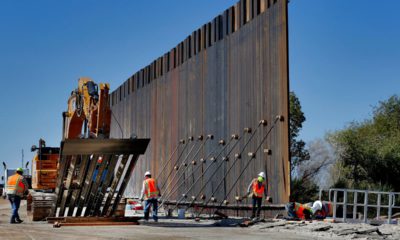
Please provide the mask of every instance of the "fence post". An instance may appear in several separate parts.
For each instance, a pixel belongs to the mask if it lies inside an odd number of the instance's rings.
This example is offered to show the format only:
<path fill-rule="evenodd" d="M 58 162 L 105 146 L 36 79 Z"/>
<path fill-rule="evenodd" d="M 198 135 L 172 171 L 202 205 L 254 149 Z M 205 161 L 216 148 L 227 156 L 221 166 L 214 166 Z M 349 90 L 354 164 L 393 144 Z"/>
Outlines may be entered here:
<path fill-rule="evenodd" d="M 354 193 L 354 197 L 353 208 L 353 220 L 357 219 L 356 218 L 357 212 L 357 203 L 358 201 L 357 196 L 358 193 L 355 189 Z"/>
<path fill-rule="evenodd" d="M 380 217 L 381 203 L 381 193 L 378 193 L 377 202 L 377 215 L 376 217 L 379 221 Z"/>
<path fill-rule="evenodd" d="M 364 200 L 364 223 L 367 223 L 368 221 L 367 215 L 368 211 L 367 213 L 368 209 L 368 191 L 363 192 L 365 193 Z"/>
<path fill-rule="evenodd" d="M 389 192 L 389 199 L 388 214 L 388 224 L 392 223 L 391 222 L 392 214 L 392 210 L 393 200 L 394 194 L 391 192 Z"/>
<path fill-rule="evenodd" d="M 343 192 L 344 196 L 343 201 L 343 222 L 346 222 L 347 214 L 347 190 L 346 188 Z"/>
<path fill-rule="evenodd" d="M 337 191 L 335 188 L 334 192 L 333 207 L 333 220 L 335 223 L 336 219 L 336 211 L 337 205 L 336 207 L 337 203 Z"/>

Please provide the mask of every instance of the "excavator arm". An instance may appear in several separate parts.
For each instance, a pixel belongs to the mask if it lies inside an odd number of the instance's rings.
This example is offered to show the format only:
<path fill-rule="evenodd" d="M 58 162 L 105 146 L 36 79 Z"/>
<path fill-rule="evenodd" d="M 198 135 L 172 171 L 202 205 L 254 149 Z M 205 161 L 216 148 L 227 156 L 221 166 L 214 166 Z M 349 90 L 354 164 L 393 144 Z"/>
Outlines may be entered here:
<path fill-rule="evenodd" d="M 68 110 L 63 113 L 63 140 L 67 139 L 86 138 L 109 138 L 111 118 L 111 112 L 109 104 L 109 84 L 100 83 L 100 87 L 89 78 L 80 78 L 78 82 L 78 88 L 71 92 L 71 95 L 68 100 Z"/>

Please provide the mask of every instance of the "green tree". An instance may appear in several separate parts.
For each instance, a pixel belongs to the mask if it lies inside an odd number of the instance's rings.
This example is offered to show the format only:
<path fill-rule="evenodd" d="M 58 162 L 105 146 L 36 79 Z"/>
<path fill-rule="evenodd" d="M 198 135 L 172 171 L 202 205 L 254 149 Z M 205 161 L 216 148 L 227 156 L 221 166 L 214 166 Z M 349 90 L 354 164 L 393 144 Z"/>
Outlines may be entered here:
<path fill-rule="evenodd" d="M 310 159 L 310 155 L 308 151 L 305 147 L 305 142 L 299 138 L 299 134 L 302 128 L 303 123 L 306 119 L 302 110 L 300 102 L 294 92 L 290 92 L 289 98 L 290 110 L 289 132 L 290 136 L 290 149 L 291 171 L 291 201 L 305 202 L 312 201 L 315 197 L 318 189 L 316 185 L 308 174 L 303 174 L 307 171 L 303 171 L 301 176 L 295 173 L 299 166 Z"/>
<path fill-rule="evenodd" d="M 340 162 L 341 170 L 344 176 L 342 180 L 347 178 L 347 185 L 357 188 L 370 188 L 391 189 L 400 192 L 400 99 L 396 94 L 387 100 L 379 103 L 373 110 L 373 117 L 360 122 L 354 122 L 342 130 L 331 133 L 328 137 L 336 152 Z"/>
<path fill-rule="evenodd" d="M 302 110 L 300 102 L 294 92 L 290 92 L 289 96 L 290 116 L 289 126 L 290 148 L 291 171 L 291 175 L 293 178 L 295 169 L 304 161 L 310 160 L 309 152 L 305 148 L 305 144 L 304 140 L 298 139 L 299 133 L 303 127 L 303 123 L 306 119 Z"/>

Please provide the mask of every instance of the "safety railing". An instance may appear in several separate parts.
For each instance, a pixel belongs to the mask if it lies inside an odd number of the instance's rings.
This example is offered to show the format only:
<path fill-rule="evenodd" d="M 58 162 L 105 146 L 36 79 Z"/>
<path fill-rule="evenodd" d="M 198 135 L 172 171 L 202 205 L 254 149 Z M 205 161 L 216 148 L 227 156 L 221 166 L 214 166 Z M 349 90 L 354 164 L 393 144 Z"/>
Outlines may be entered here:
<path fill-rule="evenodd" d="M 340 220 L 337 216 L 339 206 L 342 206 L 342 216 L 341 220 L 345 222 L 349 219 L 347 218 L 348 208 L 352 209 L 352 219 L 353 221 L 357 220 L 358 209 L 362 207 L 362 213 L 363 217 L 362 220 L 365 224 L 369 222 L 368 213 L 372 214 L 372 210 L 376 209 L 376 219 L 381 220 L 383 216 L 381 215 L 382 211 L 387 211 L 387 223 L 393 223 L 392 218 L 393 210 L 400 209 L 400 205 L 396 205 L 396 199 L 400 200 L 400 192 L 394 192 L 372 191 L 368 190 L 346 189 L 340 189 L 334 188 L 329 190 L 329 200 L 332 204 L 333 210 L 333 220 Z"/>

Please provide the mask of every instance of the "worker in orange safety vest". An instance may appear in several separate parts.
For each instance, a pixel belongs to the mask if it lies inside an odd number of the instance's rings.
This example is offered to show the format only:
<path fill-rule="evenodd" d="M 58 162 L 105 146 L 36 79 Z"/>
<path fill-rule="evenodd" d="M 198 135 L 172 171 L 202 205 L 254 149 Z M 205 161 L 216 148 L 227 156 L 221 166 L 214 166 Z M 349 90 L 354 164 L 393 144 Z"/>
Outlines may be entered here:
<path fill-rule="evenodd" d="M 28 194 L 28 185 L 25 178 L 23 176 L 23 169 L 21 168 L 17 168 L 16 170 L 16 174 L 12 175 L 13 176 L 8 177 L 7 182 L 7 190 L 6 188 L 8 198 L 11 204 L 12 212 L 10 222 L 12 224 L 22 223 L 24 221 L 20 219 L 18 212 L 20 205 L 21 199 L 25 197 L 24 196 Z"/>
<path fill-rule="evenodd" d="M 329 217 L 333 216 L 333 207 L 331 202 L 329 202 L 317 200 L 317 201 L 314 202 L 313 205 L 311 209 L 313 213 L 313 217 L 316 219 L 320 219 L 321 220 L 327 218 L 325 217 Z"/>
<path fill-rule="evenodd" d="M 261 208 L 263 195 L 267 196 L 266 197 L 266 201 L 270 202 L 271 198 L 267 195 L 266 178 L 266 176 L 264 172 L 260 172 L 257 178 L 253 179 L 249 185 L 247 191 L 248 196 L 252 196 L 252 214 L 251 218 L 254 218 L 255 216 L 260 217 Z"/>
<path fill-rule="evenodd" d="M 161 195 L 160 189 L 158 186 L 157 181 L 153 178 L 151 176 L 150 170 L 145 173 L 145 180 L 143 181 L 143 185 L 141 193 L 141 201 L 145 200 L 144 215 L 144 219 L 147 221 L 149 218 L 149 214 L 150 208 L 152 205 L 153 214 L 152 216 L 155 222 L 159 221 L 158 220 L 157 212 L 158 210 L 158 199 Z"/>
<path fill-rule="evenodd" d="M 311 219 L 312 217 L 313 212 L 311 207 L 310 206 L 306 204 L 302 204 L 297 202 L 289 202 L 285 207 L 289 218 L 300 219 Z"/>

